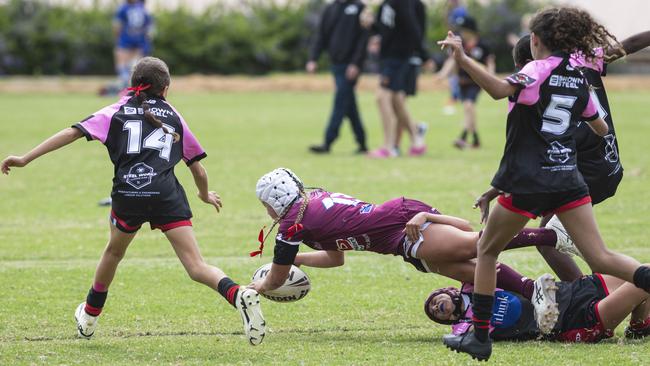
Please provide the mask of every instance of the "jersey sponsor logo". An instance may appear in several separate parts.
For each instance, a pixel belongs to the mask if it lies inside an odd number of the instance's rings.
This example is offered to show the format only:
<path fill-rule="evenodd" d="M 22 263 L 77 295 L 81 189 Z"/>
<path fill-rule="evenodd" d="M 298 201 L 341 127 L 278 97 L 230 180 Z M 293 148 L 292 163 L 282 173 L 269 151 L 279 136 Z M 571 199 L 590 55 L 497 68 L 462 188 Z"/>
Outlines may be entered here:
<path fill-rule="evenodd" d="M 366 250 L 366 246 L 362 244 L 359 244 L 357 240 L 353 237 L 350 237 L 346 239 L 337 239 L 336 241 L 337 249 L 340 251 L 354 250 L 357 251 L 364 251 Z"/>
<path fill-rule="evenodd" d="M 517 73 L 510 75 L 508 78 L 511 82 L 525 86 L 533 84 L 533 83 L 537 80 L 523 73 Z"/>
<path fill-rule="evenodd" d="M 142 162 L 141 162 L 134 165 L 130 168 L 128 173 L 123 176 L 125 182 L 133 187 L 138 190 L 152 183 L 152 179 L 157 175 L 153 168 Z"/>
<path fill-rule="evenodd" d="M 361 214 L 367 214 L 373 211 L 374 205 L 372 204 L 367 204 L 362 206 L 359 212 Z"/>
<path fill-rule="evenodd" d="M 559 75 L 551 75 L 549 82 L 549 86 L 566 88 L 577 89 L 585 82 L 584 78 L 580 77 L 567 76 Z"/>
<path fill-rule="evenodd" d="M 154 99 L 150 99 L 145 102 L 148 104 L 152 104 L 150 105 L 156 104 L 156 100 Z"/>
<path fill-rule="evenodd" d="M 154 107 L 149 109 L 149 111 L 154 115 L 158 117 L 162 117 L 165 118 L 169 116 L 174 116 L 174 113 L 171 111 L 163 108 Z"/>
<path fill-rule="evenodd" d="M 137 113 L 137 108 L 133 107 L 129 107 L 125 106 L 124 109 L 124 113 L 128 115 L 138 114 Z"/>
<path fill-rule="evenodd" d="M 350 5 L 349 5 L 344 9 L 344 13 L 347 15 L 354 15 L 358 14 L 359 9 L 358 8 L 356 5 L 352 4 Z"/>
<path fill-rule="evenodd" d="M 567 148 L 557 141 L 553 141 L 550 145 L 552 146 L 547 150 L 548 156 L 550 161 L 564 164 L 570 159 L 570 155 L 573 151 L 571 148 Z"/>
<path fill-rule="evenodd" d="M 395 19 L 396 13 L 394 9 L 389 5 L 385 4 L 382 9 L 381 14 L 381 20 L 380 18 L 381 23 L 390 28 L 394 28 L 395 26 Z"/>
<path fill-rule="evenodd" d="M 569 71 L 575 71 L 575 68 L 573 67 L 569 64 L 566 65 L 566 70 Z"/>

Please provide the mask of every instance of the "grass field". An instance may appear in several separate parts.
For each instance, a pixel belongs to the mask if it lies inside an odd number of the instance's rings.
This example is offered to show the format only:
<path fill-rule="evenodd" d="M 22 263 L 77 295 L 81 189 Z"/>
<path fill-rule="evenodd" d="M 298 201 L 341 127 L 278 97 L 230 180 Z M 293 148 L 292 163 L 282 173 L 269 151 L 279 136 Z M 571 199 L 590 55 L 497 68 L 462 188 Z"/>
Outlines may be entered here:
<path fill-rule="evenodd" d="M 111 190 L 112 166 L 102 145 L 81 141 L 0 178 L 0 365 L 29 364 L 175 364 L 474 364 L 468 357 L 447 351 L 440 342 L 449 329 L 432 324 L 422 312 L 422 302 L 432 289 L 453 283 L 439 276 L 421 274 L 398 258 L 368 253 L 349 253 L 345 267 L 333 269 L 306 269 L 313 282 L 312 292 L 304 299 L 293 304 L 262 303 L 270 330 L 259 348 L 246 345 L 238 313 L 207 288 L 190 281 L 166 240 L 158 231 L 141 230 L 120 267 L 97 331 L 92 341 L 77 340 L 72 311 L 84 299 L 108 234 L 108 210 L 95 204 Z M 250 259 L 247 253 L 255 248 L 258 228 L 271 223 L 253 192 L 260 175 L 278 166 L 290 167 L 310 186 L 319 186 L 377 203 L 401 195 L 426 201 L 443 212 L 471 219 L 477 229 L 479 214 L 471 209 L 472 200 L 488 186 L 504 145 L 506 102 L 493 102 L 483 95 L 479 105 L 480 126 L 485 148 L 461 153 L 450 146 L 460 129 L 461 115 L 443 116 L 439 110 L 446 95 L 427 93 L 410 102 L 414 116 L 431 124 L 428 136 L 429 151 L 425 157 L 374 161 L 351 154 L 355 148 L 348 124 L 330 156 L 309 156 L 305 147 L 320 140 L 332 97 L 325 93 L 225 93 L 180 95 L 172 93 L 169 99 L 182 113 L 210 155 L 204 162 L 211 177 L 211 187 L 222 195 L 225 209 L 219 214 L 190 194 L 195 228 L 205 258 L 245 284 L 255 269 L 272 258 L 270 249 L 263 259 Z M 611 97 L 626 175 L 616 197 L 596 208 L 600 228 L 609 246 L 650 263 L 650 251 L 646 231 L 650 200 L 649 154 L 645 148 L 650 134 L 650 121 L 646 109 L 650 92 L 613 93 Z M 23 153 L 48 136 L 113 101 L 86 95 L 5 94 L 0 97 L 0 156 Z M 497 364 L 607 365 L 648 364 L 650 357 L 649 343 L 624 340 L 620 326 L 614 339 L 598 345 L 569 345 L 535 342 L 497 344 L 491 363 Z M 511 251 L 501 258 L 532 278 L 549 270 L 534 249 Z M 361 108 L 373 147 L 382 138 L 372 94 L 361 94 Z M 190 173 L 181 163 L 176 173 L 187 192 L 195 192 Z"/>

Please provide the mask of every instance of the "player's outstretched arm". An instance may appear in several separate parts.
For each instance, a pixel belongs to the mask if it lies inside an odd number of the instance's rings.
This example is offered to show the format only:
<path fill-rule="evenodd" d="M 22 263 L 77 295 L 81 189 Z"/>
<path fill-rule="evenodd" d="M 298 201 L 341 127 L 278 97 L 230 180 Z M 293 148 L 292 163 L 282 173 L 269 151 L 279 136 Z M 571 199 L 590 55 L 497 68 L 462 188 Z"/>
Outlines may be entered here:
<path fill-rule="evenodd" d="M 3 174 L 9 174 L 11 167 L 23 167 L 39 157 L 69 144 L 83 136 L 82 132 L 76 128 L 69 127 L 61 131 L 47 139 L 23 156 L 9 156 L 2 161 L 0 168 Z"/>
<path fill-rule="evenodd" d="M 281 264 L 273 263 L 270 271 L 264 279 L 256 281 L 247 286 L 250 288 L 252 288 L 261 293 L 274 290 L 282 286 L 288 277 L 291 269 L 291 265 L 285 265 Z"/>
<path fill-rule="evenodd" d="M 459 67 L 462 67 L 479 86 L 487 92 L 492 97 L 497 100 L 514 95 L 518 88 L 492 74 L 481 64 L 465 54 L 460 37 L 455 35 L 449 31 L 446 39 L 437 42 L 443 50 L 447 46 L 450 50 L 452 55 Z"/>
<path fill-rule="evenodd" d="M 621 42 L 624 52 L 620 52 L 620 49 L 614 48 L 609 48 L 607 51 L 607 62 L 610 63 L 626 55 L 633 54 L 647 47 L 650 47 L 650 31 L 646 31 L 634 35 L 625 39 Z"/>
<path fill-rule="evenodd" d="M 609 132 L 609 128 L 606 122 L 600 117 L 599 117 L 593 121 L 589 122 L 587 122 L 588 126 L 591 128 L 593 132 L 602 137 L 604 137 Z"/>
<path fill-rule="evenodd" d="M 344 265 L 345 261 L 345 257 L 344 252 L 334 251 L 319 251 L 307 253 L 301 253 L 297 255 L 293 265 L 299 266 L 304 265 L 304 266 L 322 268 L 329 268 L 336 267 Z"/>
<path fill-rule="evenodd" d="M 189 168 L 192 174 L 196 185 L 199 191 L 197 195 L 202 201 L 206 203 L 214 206 L 218 212 L 222 206 L 221 198 L 216 192 L 208 190 L 208 179 L 207 172 L 201 163 L 197 161 L 191 164 Z"/>
<path fill-rule="evenodd" d="M 435 214 L 428 212 L 420 212 L 409 220 L 406 225 L 404 231 L 409 239 L 414 242 L 419 238 L 421 226 L 427 222 L 446 225 L 450 225 L 464 231 L 473 231 L 469 221 L 461 218 L 445 215 Z"/>

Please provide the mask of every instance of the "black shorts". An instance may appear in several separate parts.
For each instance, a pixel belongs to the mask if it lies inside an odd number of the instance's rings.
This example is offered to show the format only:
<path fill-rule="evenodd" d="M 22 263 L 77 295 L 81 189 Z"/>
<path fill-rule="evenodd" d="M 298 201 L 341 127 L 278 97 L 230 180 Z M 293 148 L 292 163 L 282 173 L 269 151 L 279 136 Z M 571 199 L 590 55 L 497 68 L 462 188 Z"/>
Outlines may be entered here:
<path fill-rule="evenodd" d="M 415 96 L 417 93 L 417 82 L 420 72 L 420 65 L 409 63 L 408 70 L 405 80 L 405 92 L 407 96 Z"/>
<path fill-rule="evenodd" d="M 556 295 L 556 300 L 559 306 L 560 314 L 556 325 L 553 331 L 556 339 L 564 341 L 579 342 L 596 342 L 604 338 L 610 337 L 612 335 L 602 328 L 602 324 L 598 310 L 598 305 L 601 300 L 608 296 L 609 292 L 602 275 L 596 273 L 592 275 L 586 276 L 572 282 L 561 282 L 557 284 L 559 288 Z"/>
<path fill-rule="evenodd" d="M 380 84 L 382 88 L 390 90 L 394 92 L 406 91 L 406 79 L 409 69 L 409 59 L 388 58 L 381 60 L 381 67 Z"/>
<path fill-rule="evenodd" d="M 467 101 L 476 102 L 476 101 L 481 90 L 481 89 L 478 85 L 474 84 L 472 84 L 468 85 L 460 86 L 460 91 L 459 95 L 461 101 Z"/>
<path fill-rule="evenodd" d="M 499 204 L 510 211 L 517 213 L 535 220 L 539 216 L 545 216 L 551 214 L 555 214 L 564 212 L 591 202 L 587 187 L 571 191 L 563 192 L 546 193 L 524 194 L 511 194 L 505 193 L 500 195 L 498 199 Z"/>
<path fill-rule="evenodd" d="M 110 218 L 111 222 L 116 228 L 125 233 L 134 233 L 139 230 L 143 223 L 149 222 L 152 230 L 159 229 L 164 232 L 178 227 L 187 226 L 192 226 L 191 215 L 188 217 L 166 216 L 150 216 L 128 215 L 119 214 L 112 210 L 111 209 Z"/>

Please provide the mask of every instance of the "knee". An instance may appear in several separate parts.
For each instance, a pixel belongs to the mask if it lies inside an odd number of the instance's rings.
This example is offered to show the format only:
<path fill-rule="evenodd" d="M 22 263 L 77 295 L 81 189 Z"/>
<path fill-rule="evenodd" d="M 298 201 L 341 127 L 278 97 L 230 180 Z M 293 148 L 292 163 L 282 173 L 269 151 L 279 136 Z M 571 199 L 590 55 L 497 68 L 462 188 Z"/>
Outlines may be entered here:
<path fill-rule="evenodd" d="M 110 256 L 115 259 L 119 261 L 123 259 L 125 255 L 126 249 L 127 248 L 119 248 L 115 246 L 114 246 L 109 243 L 105 250 L 105 254 Z"/>
<path fill-rule="evenodd" d="M 608 273 L 609 263 L 612 263 L 612 258 L 614 255 L 614 253 L 605 248 L 597 251 L 595 250 L 591 250 L 583 254 L 585 260 L 589 265 L 590 269 L 594 272 L 601 273 Z"/>
<path fill-rule="evenodd" d="M 202 262 L 195 262 L 197 263 L 193 263 L 186 265 L 186 271 L 190 278 L 194 281 L 198 282 L 202 282 L 203 276 L 204 278 L 205 268 L 205 264 Z"/>
<path fill-rule="evenodd" d="M 493 242 L 485 241 L 479 241 L 477 245 L 477 251 L 476 249 L 477 257 L 492 257 L 497 258 L 500 252 L 500 251 L 497 245 L 496 244 L 495 246 Z"/>

